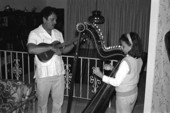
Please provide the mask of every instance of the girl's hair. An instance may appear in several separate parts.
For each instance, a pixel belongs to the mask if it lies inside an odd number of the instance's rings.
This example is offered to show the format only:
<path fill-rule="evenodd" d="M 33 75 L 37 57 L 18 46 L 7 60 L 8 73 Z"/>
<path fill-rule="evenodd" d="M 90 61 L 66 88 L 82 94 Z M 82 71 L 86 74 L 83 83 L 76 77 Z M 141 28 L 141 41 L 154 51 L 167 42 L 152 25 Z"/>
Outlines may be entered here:
<path fill-rule="evenodd" d="M 49 6 L 45 7 L 43 10 L 42 8 L 41 15 L 42 18 L 45 17 L 43 18 L 48 19 L 49 16 L 54 13 L 54 14 L 58 15 L 56 13 L 56 9 L 52 7 Z"/>
<path fill-rule="evenodd" d="M 142 57 L 143 50 L 142 45 L 141 39 L 140 38 L 138 34 L 134 32 L 132 32 L 124 34 L 120 37 L 119 42 L 124 41 L 127 45 L 132 46 L 131 50 L 127 53 L 133 57 L 139 58 Z"/>
<path fill-rule="evenodd" d="M 166 33 L 165 35 L 165 39 L 164 42 L 165 40 L 165 45 L 168 56 L 169 60 L 170 60 L 170 31 Z"/>

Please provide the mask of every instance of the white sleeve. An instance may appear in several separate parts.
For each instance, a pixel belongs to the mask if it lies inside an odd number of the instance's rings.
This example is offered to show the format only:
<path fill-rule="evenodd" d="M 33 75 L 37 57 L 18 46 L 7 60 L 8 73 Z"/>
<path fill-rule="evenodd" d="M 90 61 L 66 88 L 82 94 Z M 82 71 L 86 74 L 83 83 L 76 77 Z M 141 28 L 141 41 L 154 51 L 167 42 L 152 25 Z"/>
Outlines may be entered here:
<path fill-rule="evenodd" d="M 61 43 L 64 43 L 64 39 L 62 33 L 60 33 L 60 34 L 61 39 L 60 37 L 61 41 L 60 39 Z"/>
<path fill-rule="evenodd" d="M 53 37 L 57 38 L 55 39 L 61 42 L 59 43 L 64 43 L 64 40 L 62 32 L 58 31 L 60 30 L 54 29 L 54 34 L 55 36 Z"/>
<path fill-rule="evenodd" d="M 37 44 L 37 39 L 39 38 L 35 33 L 31 31 L 28 37 L 27 45 L 28 44 L 30 43 Z"/>
<path fill-rule="evenodd" d="M 128 73 L 130 69 L 128 64 L 125 60 L 123 61 L 122 61 L 117 72 L 116 73 L 115 78 L 106 76 L 106 75 L 103 76 L 102 81 L 113 86 L 119 86 L 122 82 Z"/>

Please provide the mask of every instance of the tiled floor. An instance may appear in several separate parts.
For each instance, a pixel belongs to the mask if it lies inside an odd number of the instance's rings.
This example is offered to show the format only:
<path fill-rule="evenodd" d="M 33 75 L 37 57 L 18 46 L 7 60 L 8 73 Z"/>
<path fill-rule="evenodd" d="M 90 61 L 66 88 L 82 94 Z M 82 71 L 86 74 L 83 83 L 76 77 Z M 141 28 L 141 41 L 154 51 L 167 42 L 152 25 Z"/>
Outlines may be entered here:
<path fill-rule="evenodd" d="M 139 84 L 138 97 L 133 113 L 143 113 L 144 96 L 145 92 L 145 74 L 143 74 L 140 79 Z M 77 99 L 73 99 L 72 104 L 72 105 L 70 113 L 82 113 L 83 109 L 85 108 L 88 103 L 88 101 L 87 100 Z M 112 101 L 111 107 L 108 108 L 105 113 L 115 113 L 115 98 L 113 98 Z M 62 113 L 67 113 L 68 100 L 66 96 L 65 98 L 62 109 Z M 48 109 L 48 113 L 51 113 L 51 107 L 52 109 L 51 103 L 52 105 L 52 101 L 53 100 L 49 99 Z"/>
<path fill-rule="evenodd" d="M 144 96 L 145 92 L 145 74 L 143 74 L 140 79 L 139 84 L 138 97 L 133 113 L 143 113 Z M 88 101 L 86 100 L 77 99 L 73 99 L 72 104 L 71 110 L 70 113 L 82 113 L 83 109 L 85 108 L 88 103 Z M 115 113 L 115 106 L 114 101 L 115 103 L 115 98 L 113 98 L 111 107 L 107 109 L 105 113 Z M 67 110 L 68 100 L 65 96 L 64 105 L 63 103 L 62 113 L 67 113 Z M 48 109 L 49 108 L 48 112 L 49 111 L 48 113 L 51 113 L 50 110 L 51 112 L 50 108 L 51 110 L 50 104 L 49 105 Z M 52 101 L 48 102 L 50 103 Z"/>

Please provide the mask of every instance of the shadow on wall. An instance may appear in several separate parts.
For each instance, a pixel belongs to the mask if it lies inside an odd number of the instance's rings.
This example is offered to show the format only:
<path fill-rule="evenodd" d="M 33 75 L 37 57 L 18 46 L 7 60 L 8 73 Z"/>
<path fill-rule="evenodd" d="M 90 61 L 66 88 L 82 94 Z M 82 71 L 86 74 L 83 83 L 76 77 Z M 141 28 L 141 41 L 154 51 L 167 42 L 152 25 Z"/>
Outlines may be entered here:
<path fill-rule="evenodd" d="M 165 40 L 165 45 L 167 52 L 169 60 L 170 62 L 170 31 L 168 31 L 165 35 L 165 39 L 164 42 Z"/>

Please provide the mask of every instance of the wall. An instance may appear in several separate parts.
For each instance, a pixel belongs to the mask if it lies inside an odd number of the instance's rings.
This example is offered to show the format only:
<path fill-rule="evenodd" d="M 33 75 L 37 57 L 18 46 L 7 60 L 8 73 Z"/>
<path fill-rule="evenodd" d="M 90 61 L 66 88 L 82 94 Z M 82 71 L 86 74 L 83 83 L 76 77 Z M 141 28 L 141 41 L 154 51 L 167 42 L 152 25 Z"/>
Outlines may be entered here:
<path fill-rule="evenodd" d="M 155 74 L 153 88 L 153 98 L 152 109 L 152 113 L 164 113 L 162 112 L 166 113 L 170 113 L 170 61 L 169 61 L 167 53 L 165 48 L 164 37 L 166 33 L 170 30 L 170 0 L 160 0 L 158 24 L 158 30 L 156 52 L 155 69 Z"/>
<path fill-rule="evenodd" d="M 3 11 L 5 6 L 8 5 L 12 6 L 10 7 L 15 9 L 18 10 L 25 10 L 26 7 L 27 11 L 31 12 L 34 7 L 35 7 L 38 9 L 35 11 L 39 12 L 45 5 L 46 7 L 46 0 L 0 0 L 0 11 Z"/>
<path fill-rule="evenodd" d="M 40 12 L 42 9 L 43 8 L 46 6 L 52 6 L 58 8 L 63 8 L 64 10 L 64 27 L 66 32 L 66 24 L 67 20 L 66 22 L 67 14 L 66 16 L 67 12 L 66 8 L 67 6 L 67 0 L 0 0 L 0 11 L 3 11 L 6 5 L 10 5 L 10 6 L 12 9 L 25 11 L 25 8 L 28 12 L 32 12 L 33 9 L 36 8 L 36 12 Z"/>
<path fill-rule="evenodd" d="M 46 5 L 52 6 L 58 8 L 66 8 L 67 2 L 67 0 L 46 0 Z"/>
<path fill-rule="evenodd" d="M 170 62 L 168 59 L 167 53 L 165 48 L 164 39 L 165 34 L 170 30 L 170 0 L 152 0 L 151 5 L 151 9 L 150 28 L 149 43 L 148 58 L 146 86 L 145 91 L 146 91 L 145 96 L 144 113 L 170 113 Z"/>
<path fill-rule="evenodd" d="M 16 9 L 16 10 L 20 9 L 18 10 L 25 10 L 25 7 L 29 12 L 33 11 L 31 10 L 36 7 L 38 9 L 35 11 L 39 12 L 44 6 L 50 5 L 48 6 L 53 6 L 57 8 L 66 8 L 66 6 L 67 0 L 0 0 L 0 11 L 3 11 L 5 6 L 8 5 L 12 6 L 10 7 Z"/>

